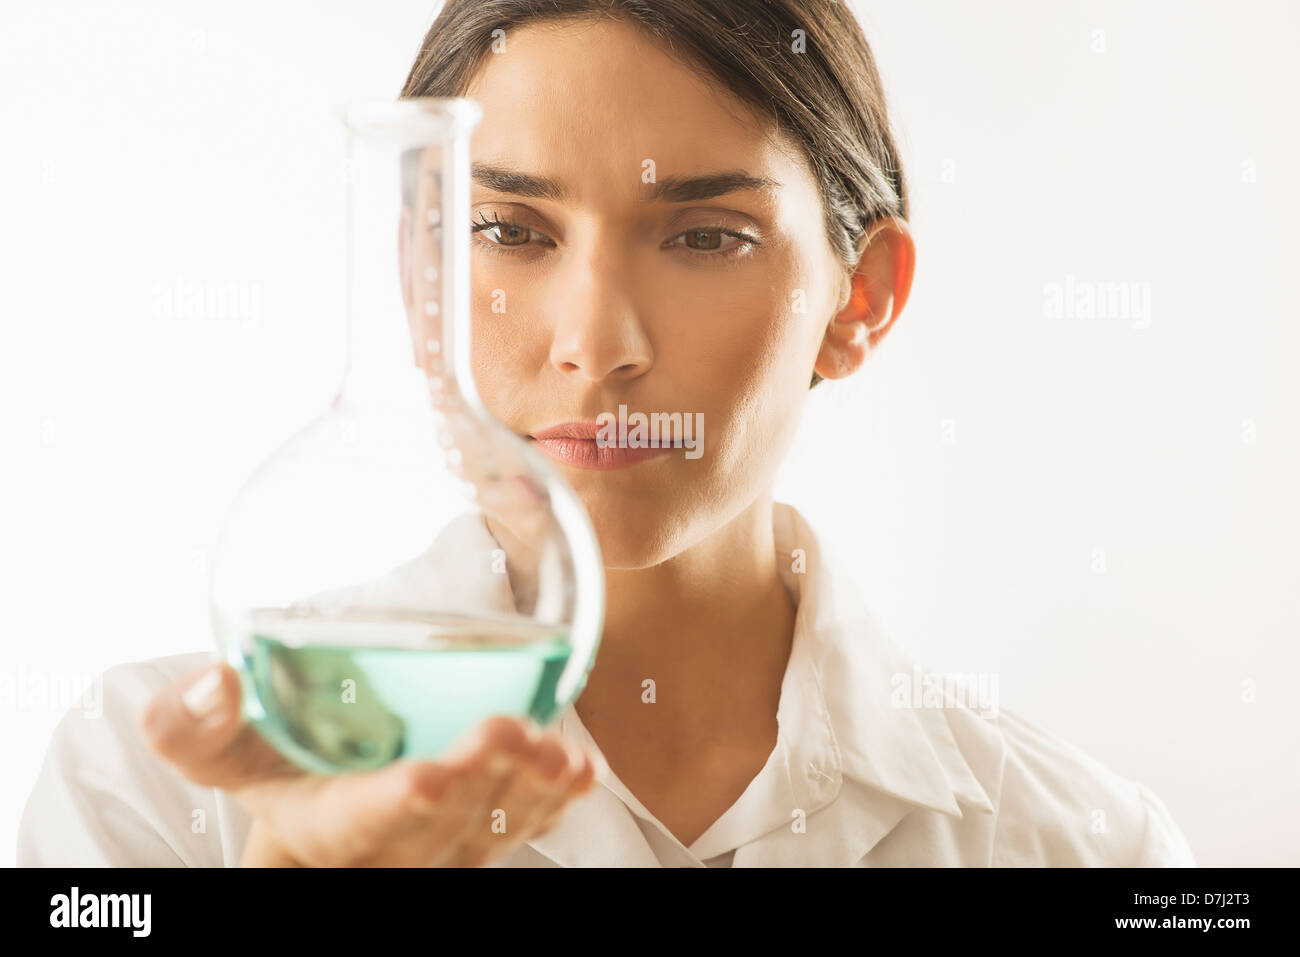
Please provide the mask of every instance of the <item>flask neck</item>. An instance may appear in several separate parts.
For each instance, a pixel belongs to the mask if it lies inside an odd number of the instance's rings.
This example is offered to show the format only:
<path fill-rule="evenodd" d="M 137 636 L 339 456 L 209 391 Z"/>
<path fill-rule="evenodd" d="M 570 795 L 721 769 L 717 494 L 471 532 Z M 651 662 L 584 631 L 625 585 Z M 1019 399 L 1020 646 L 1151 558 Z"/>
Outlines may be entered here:
<path fill-rule="evenodd" d="M 458 396 L 476 404 L 469 354 L 469 195 L 465 177 L 469 165 L 468 136 L 455 136 L 433 144 L 397 147 L 355 138 L 351 145 L 348 191 L 347 360 L 341 399 L 347 405 L 387 405 L 421 401 L 439 406 L 456 404 Z"/>

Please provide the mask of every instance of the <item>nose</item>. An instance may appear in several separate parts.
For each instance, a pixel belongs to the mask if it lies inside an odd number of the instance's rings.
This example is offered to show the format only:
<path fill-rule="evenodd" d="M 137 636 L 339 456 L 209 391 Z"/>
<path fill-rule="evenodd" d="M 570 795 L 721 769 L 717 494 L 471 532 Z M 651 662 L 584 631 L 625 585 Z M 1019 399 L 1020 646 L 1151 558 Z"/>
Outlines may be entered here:
<path fill-rule="evenodd" d="M 577 262 L 568 276 L 557 277 L 567 294 L 556 298 L 553 303 L 558 310 L 549 356 L 551 364 L 567 378 L 576 378 L 592 382 L 634 379 L 646 373 L 653 363 L 653 350 L 635 305 L 627 295 L 629 285 L 618 278 L 625 273 L 603 257 L 573 256 Z"/>

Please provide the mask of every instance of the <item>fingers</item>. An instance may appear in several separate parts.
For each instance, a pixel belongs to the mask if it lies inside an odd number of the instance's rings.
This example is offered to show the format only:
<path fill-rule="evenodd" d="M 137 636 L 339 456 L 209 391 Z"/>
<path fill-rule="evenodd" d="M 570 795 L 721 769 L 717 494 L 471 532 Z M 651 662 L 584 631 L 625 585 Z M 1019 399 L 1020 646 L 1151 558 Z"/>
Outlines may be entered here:
<path fill-rule="evenodd" d="M 278 841 L 263 821 L 253 819 L 241 854 L 240 867 L 298 867 L 302 866 Z"/>
<path fill-rule="evenodd" d="M 572 742 L 558 739 L 564 750 L 563 764 L 553 777 L 544 777 L 540 797 L 525 823 L 530 836 L 541 833 L 544 826 L 548 827 L 556 821 L 562 812 L 573 799 L 590 792 L 595 785 L 596 775 L 596 760 L 582 748 Z"/>
<path fill-rule="evenodd" d="M 454 745 L 439 763 L 451 771 L 453 779 L 439 802 L 437 828 L 442 853 L 429 861 L 428 866 L 454 864 L 462 859 L 467 845 L 493 833 L 499 822 L 496 810 L 511 782 L 519 772 L 537 759 L 539 747 L 544 746 L 545 737 L 533 721 L 497 716 L 485 720 Z"/>
<path fill-rule="evenodd" d="M 451 866 L 476 866 L 509 854 L 527 840 L 553 825 L 570 801 L 592 789 L 595 777 L 595 763 L 581 748 L 553 732 L 544 736 L 539 743 L 533 760 L 519 768 L 497 800 L 497 807 L 505 816 L 491 819 L 505 829 L 489 827 L 486 819 L 464 834 L 460 852 L 447 861 Z"/>
<path fill-rule="evenodd" d="M 515 769 L 529 757 L 538 732 L 517 719 L 503 716 L 488 719 L 469 731 L 439 761 L 399 761 L 377 770 L 322 777 L 309 775 L 294 781 L 275 785 L 274 800 L 267 799 L 262 813 L 291 853 L 313 866 L 328 866 L 376 864 L 383 866 L 434 866 L 457 854 L 467 835 L 489 828 L 491 810 Z"/>
<path fill-rule="evenodd" d="M 229 664 L 212 664 L 193 672 L 164 689 L 149 702 L 140 718 L 140 725 L 151 747 L 188 779 L 199 785 L 235 789 L 253 780 L 298 773 L 298 769 L 276 752 L 240 715 L 241 686 L 238 675 Z"/>
<path fill-rule="evenodd" d="M 250 808 L 293 856 L 312 867 L 363 866 L 369 862 L 391 867 L 417 862 L 421 849 L 434 839 L 431 812 L 440 805 L 430 794 L 444 793 L 452 776 L 449 770 L 429 762 L 398 761 L 376 770 L 332 775 L 303 775 L 297 778 L 251 784 L 237 795 L 241 803 Z"/>

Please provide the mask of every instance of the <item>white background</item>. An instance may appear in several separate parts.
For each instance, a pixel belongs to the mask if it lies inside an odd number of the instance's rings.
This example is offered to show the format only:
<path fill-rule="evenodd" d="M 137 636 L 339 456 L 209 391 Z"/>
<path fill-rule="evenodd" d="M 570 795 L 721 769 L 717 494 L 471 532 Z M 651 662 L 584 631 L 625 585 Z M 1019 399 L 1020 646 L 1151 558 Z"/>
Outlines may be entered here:
<path fill-rule="evenodd" d="M 1297 305 L 1300 77 L 1293 50 L 1300 9 L 1288 2 L 907 2 L 864 2 L 861 17 L 882 69 L 912 188 L 919 255 L 914 294 L 899 327 L 856 380 L 819 386 L 778 492 L 831 534 L 891 635 L 933 669 L 997 674 L 1002 707 L 1053 731 L 1163 798 L 1203 864 L 1300 864 L 1300 716 L 1296 688 L 1300 626 L 1300 462 Z M 11 676 L 95 675 L 113 663 L 209 647 L 203 563 L 227 503 L 253 467 L 328 400 L 342 360 L 342 139 L 333 111 L 350 96 L 395 98 L 437 5 L 432 2 L 4 2 L 0 15 L 0 398 L 5 447 L 0 490 L 0 631 Z M 25 703 L 0 711 L 0 746 L 8 761 L 0 786 L 0 863 L 10 862 L 18 818 L 63 703 L 44 708 Z M 1136 318 L 1052 318 L 1044 288 L 1069 282 L 1138 282 L 1151 292 L 1150 312 Z M 195 285 L 233 298 L 196 314 L 167 304 Z"/>

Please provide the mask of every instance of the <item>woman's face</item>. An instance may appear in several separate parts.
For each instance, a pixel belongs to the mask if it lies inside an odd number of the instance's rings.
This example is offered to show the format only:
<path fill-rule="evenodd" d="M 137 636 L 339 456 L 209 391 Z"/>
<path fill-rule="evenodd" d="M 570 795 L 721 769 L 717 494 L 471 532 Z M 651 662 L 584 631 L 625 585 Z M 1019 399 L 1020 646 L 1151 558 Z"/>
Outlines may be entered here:
<path fill-rule="evenodd" d="M 767 492 L 795 433 L 824 334 L 847 293 L 847 274 L 837 263 L 824 230 L 822 202 L 805 158 L 721 86 L 676 60 L 634 27 L 617 21 L 532 25 L 507 34 L 505 51 L 491 54 L 466 94 L 484 106 L 484 119 L 472 138 L 472 216 L 477 228 L 472 238 L 473 354 L 477 386 L 490 412 L 525 439 L 559 423 L 596 420 L 601 413 L 680 413 L 679 420 L 703 424 L 694 451 L 679 447 L 624 467 L 591 470 L 560 459 L 555 464 L 585 504 L 610 568 L 640 568 L 662 562 L 705 538 Z M 740 173 L 759 184 L 692 184 L 681 181 Z M 556 458 L 554 447 L 538 441 L 538 449 Z"/>

